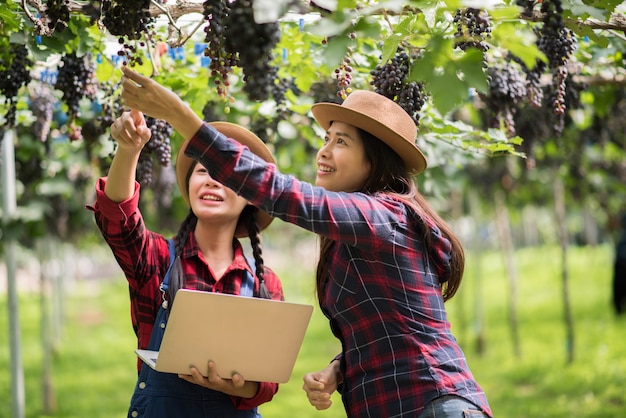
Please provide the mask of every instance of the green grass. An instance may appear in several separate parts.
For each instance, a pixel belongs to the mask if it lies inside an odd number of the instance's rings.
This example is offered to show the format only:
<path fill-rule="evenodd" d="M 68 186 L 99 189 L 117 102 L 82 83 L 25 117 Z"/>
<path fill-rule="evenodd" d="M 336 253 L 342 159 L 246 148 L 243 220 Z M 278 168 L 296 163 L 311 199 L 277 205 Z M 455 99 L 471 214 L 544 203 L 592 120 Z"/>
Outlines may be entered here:
<path fill-rule="evenodd" d="M 615 319 L 610 304 L 610 289 L 612 254 L 610 247 L 569 248 L 570 294 L 575 327 L 575 362 L 567 365 L 559 248 L 524 249 L 517 252 L 515 259 L 518 275 L 517 308 L 521 357 L 514 356 L 509 321 L 508 282 L 501 253 L 487 253 L 481 257 L 468 251 L 465 281 L 456 297 L 447 304 L 454 332 L 465 351 L 473 373 L 486 392 L 496 417 L 517 418 L 550 418 L 581 417 L 614 418 L 626 416 L 626 318 Z M 120 417 L 125 415 L 136 377 L 133 349 L 136 341 L 130 326 L 127 291 L 123 278 L 115 281 L 83 281 L 67 296 L 64 308 L 64 325 L 54 357 L 52 371 L 56 410 L 52 417 Z M 273 401 L 260 408 L 265 418 L 321 417 L 334 418 L 345 417 L 340 398 L 335 395 L 333 408 L 326 411 L 317 411 L 309 406 L 302 388 L 302 374 L 323 368 L 339 349 L 338 343 L 331 335 L 326 321 L 317 305 L 290 381 L 282 385 Z M 42 355 L 40 325 L 40 300 L 37 294 L 21 293 L 19 301 L 26 398 L 26 417 L 42 417 Z M 10 417 L 10 385 L 7 310 L 6 295 L 0 296 L 0 418 Z M 280 271 L 288 299 L 315 303 L 312 293 L 311 272 L 298 273 L 303 277 Z M 485 351 L 481 356 L 476 351 L 476 294 L 482 294 L 480 308 L 484 315 Z"/>

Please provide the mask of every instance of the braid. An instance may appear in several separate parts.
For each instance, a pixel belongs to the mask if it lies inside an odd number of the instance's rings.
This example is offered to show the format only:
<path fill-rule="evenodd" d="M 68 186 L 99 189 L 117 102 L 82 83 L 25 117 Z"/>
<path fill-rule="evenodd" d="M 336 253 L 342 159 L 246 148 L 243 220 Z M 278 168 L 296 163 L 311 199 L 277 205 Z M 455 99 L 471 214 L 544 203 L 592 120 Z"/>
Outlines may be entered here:
<path fill-rule="evenodd" d="M 250 205 L 247 205 L 242 212 L 241 217 L 247 228 L 250 240 L 256 268 L 255 274 L 259 279 L 260 284 L 259 289 L 259 297 L 267 299 L 271 299 L 271 296 L 264 283 L 264 263 L 262 255 L 261 237 L 257 222 L 257 218 L 258 208 Z"/>
<path fill-rule="evenodd" d="M 170 272 L 170 282 L 168 286 L 168 294 L 170 309 L 173 305 L 175 293 L 184 286 L 184 278 L 181 261 L 181 257 L 184 246 L 188 240 L 190 234 L 194 229 L 197 223 L 197 216 L 190 210 L 188 215 L 182 223 L 175 238 L 175 259 Z"/>

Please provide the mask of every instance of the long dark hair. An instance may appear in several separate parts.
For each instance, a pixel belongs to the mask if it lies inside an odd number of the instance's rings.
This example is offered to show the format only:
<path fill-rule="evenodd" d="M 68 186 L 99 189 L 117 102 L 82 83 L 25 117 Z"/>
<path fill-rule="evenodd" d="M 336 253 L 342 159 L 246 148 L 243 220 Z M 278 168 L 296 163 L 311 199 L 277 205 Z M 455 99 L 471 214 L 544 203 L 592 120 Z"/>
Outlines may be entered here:
<path fill-rule="evenodd" d="M 250 205 L 246 205 L 239 217 L 238 223 L 246 226 L 252 249 L 253 255 L 255 262 L 255 275 L 259 280 L 259 289 L 253 296 L 271 300 L 271 296 L 264 282 L 264 261 L 262 255 L 261 237 L 257 222 L 257 217 L 258 209 Z M 173 305 L 175 293 L 184 286 L 184 276 L 182 268 L 181 259 L 182 252 L 185 245 L 189 239 L 189 235 L 193 232 L 197 224 L 198 219 L 191 209 L 182 223 L 174 239 L 175 243 L 175 259 L 170 272 L 170 282 L 167 290 L 170 307 Z M 196 161 L 191 167 L 186 177 L 186 187 L 188 187 L 190 177 L 197 163 Z"/>
<path fill-rule="evenodd" d="M 368 194 L 381 193 L 389 193 L 401 199 L 411 206 L 417 214 L 431 220 L 440 230 L 444 237 L 450 241 L 452 248 L 450 264 L 451 270 L 450 276 L 442 279 L 442 292 L 444 300 L 448 300 L 454 296 L 460 285 L 464 270 L 464 251 L 460 241 L 447 224 L 432 208 L 418 190 L 400 156 L 385 143 L 366 131 L 357 128 L 363 143 L 366 157 L 371 165 L 371 172 L 361 191 Z M 320 237 L 320 250 L 316 276 L 316 289 L 319 302 L 324 301 L 324 289 L 329 276 L 328 255 L 335 242 L 329 238 Z M 426 250 L 430 251 L 432 244 L 431 229 L 425 221 L 423 225 Z"/>

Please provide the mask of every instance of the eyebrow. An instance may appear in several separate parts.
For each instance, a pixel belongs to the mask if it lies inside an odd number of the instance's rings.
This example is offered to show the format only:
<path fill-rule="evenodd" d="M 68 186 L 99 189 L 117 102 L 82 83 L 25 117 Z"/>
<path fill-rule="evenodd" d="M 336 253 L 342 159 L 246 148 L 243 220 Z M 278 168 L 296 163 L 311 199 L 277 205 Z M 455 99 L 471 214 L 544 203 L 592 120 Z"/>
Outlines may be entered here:
<path fill-rule="evenodd" d="M 354 141 L 354 139 L 351 135 L 346 132 L 336 131 L 338 132 L 334 132 L 335 136 L 348 138 L 349 139 Z M 327 132 L 326 130 L 326 134 L 328 137 L 330 129 L 328 130 Z"/>

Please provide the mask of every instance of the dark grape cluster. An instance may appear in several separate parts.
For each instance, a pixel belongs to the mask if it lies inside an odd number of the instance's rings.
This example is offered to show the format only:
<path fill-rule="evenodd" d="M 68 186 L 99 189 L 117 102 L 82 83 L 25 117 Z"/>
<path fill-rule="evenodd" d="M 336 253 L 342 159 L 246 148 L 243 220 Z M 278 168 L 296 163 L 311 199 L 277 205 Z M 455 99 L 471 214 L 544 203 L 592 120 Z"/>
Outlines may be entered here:
<path fill-rule="evenodd" d="M 575 51 L 577 47 L 577 42 L 576 35 L 570 30 L 565 27 L 562 16 L 563 9 L 560 0 L 543 0 L 541 7 L 541 11 L 544 17 L 537 41 L 538 48 L 545 54 L 548 59 L 548 67 L 550 68 L 553 78 L 553 86 L 555 93 L 552 103 L 555 114 L 562 115 L 565 111 L 565 98 L 566 82 L 568 71 L 566 66 L 570 57 Z"/>
<path fill-rule="evenodd" d="M 489 50 L 489 46 L 485 41 L 485 39 L 491 38 L 491 22 L 488 13 L 484 10 L 472 8 L 457 9 L 453 22 L 457 25 L 457 29 L 454 34 L 455 40 L 455 48 L 461 49 L 462 51 L 466 51 L 470 48 L 477 49 L 485 53 Z M 483 61 L 483 68 L 487 68 L 486 56 Z"/>
<path fill-rule="evenodd" d="M 483 97 L 488 114 L 488 124 L 490 128 L 500 128 L 501 123 L 509 135 L 515 135 L 515 123 L 514 118 L 518 104 L 524 100 L 527 96 L 527 92 L 526 83 L 521 72 L 511 64 L 508 63 L 504 65 L 491 67 L 487 70 L 489 78 L 489 87 L 488 94 Z"/>
<path fill-rule="evenodd" d="M 417 55 L 410 56 L 403 47 L 399 47 L 393 57 L 387 63 L 380 65 L 370 72 L 372 76 L 370 83 L 374 87 L 376 92 L 396 102 L 410 115 L 417 126 L 419 126 L 419 112 L 424 105 L 427 99 L 427 95 L 424 90 L 424 85 L 422 82 L 410 81 L 408 79 L 412 59 L 418 59 Z"/>
<path fill-rule="evenodd" d="M 173 127 L 163 120 L 146 117 L 146 123 L 151 131 L 151 137 L 142 150 L 139 158 L 136 176 L 140 184 L 145 187 L 150 186 L 153 182 L 153 158 L 160 166 L 165 167 L 169 165 L 171 160 L 171 148 L 170 139 L 173 132 Z"/>
<path fill-rule="evenodd" d="M 255 22 L 252 0 L 235 0 L 230 3 L 230 11 L 227 15 L 224 30 L 226 51 L 238 55 L 238 66 L 243 70 L 244 91 L 252 101 L 263 101 L 269 98 L 274 82 L 276 73 L 272 66 L 273 57 L 272 50 L 280 39 L 280 31 L 278 22 L 265 23 L 259 24 Z"/>
<path fill-rule="evenodd" d="M 118 52 L 118 55 L 125 58 L 125 64 L 134 65 L 136 64 L 143 65 L 143 58 L 137 54 L 137 47 L 129 41 L 141 40 L 143 34 L 150 33 L 154 26 L 154 19 L 150 17 L 149 8 L 150 4 L 150 0 L 103 0 L 102 7 L 103 18 L 102 23 L 112 35 L 119 37 L 119 42 L 122 47 Z M 146 44 L 142 41 L 139 46 L 143 46 Z"/>
<path fill-rule="evenodd" d="M 207 45 L 204 51 L 204 55 L 210 58 L 209 68 L 219 97 L 224 97 L 228 96 L 229 76 L 232 72 L 234 67 L 238 65 L 237 53 L 232 51 L 227 51 L 224 44 L 225 40 L 224 35 L 226 22 L 230 9 L 227 3 L 221 0 L 205 0 L 203 4 L 203 14 L 208 23 L 205 27 L 205 41 Z"/>
<path fill-rule="evenodd" d="M 80 116 L 80 101 L 84 98 L 94 99 L 97 91 L 95 76 L 95 66 L 91 59 L 91 55 L 87 54 L 79 57 L 74 51 L 63 56 L 61 62 L 61 66 L 58 70 L 57 80 L 54 87 L 63 93 L 62 100 L 68 107 L 68 116 L 70 121 L 74 122 L 76 118 Z"/>
<path fill-rule="evenodd" d="M 28 51 L 25 45 L 14 43 L 9 43 L 9 50 L 0 61 L 0 92 L 9 106 L 5 116 L 6 124 L 9 128 L 15 126 L 16 116 L 17 96 L 20 88 L 29 84 L 31 80 L 30 69 L 34 63 L 28 56 Z"/>
<path fill-rule="evenodd" d="M 48 18 L 48 28 L 54 31 L 63 31 L 68 25 L 70 18 L 69 0 L 47 0 L 44 10 L 44 12 Z"/>
<path fill-rule="evenodd" d="M 42 142 L 46 142 L 49 135 L 52 122 L 55 105 L 57 102 L 57 98 L 52 93 L 51 89 L 45 84 L 40 84 L 38 88 L 31 95 L 30 108 L 35 119 L 32 126 L 33 136 Z"/>

